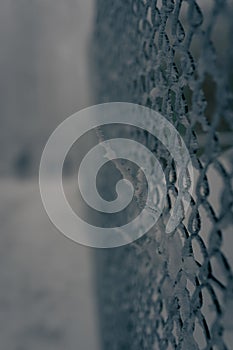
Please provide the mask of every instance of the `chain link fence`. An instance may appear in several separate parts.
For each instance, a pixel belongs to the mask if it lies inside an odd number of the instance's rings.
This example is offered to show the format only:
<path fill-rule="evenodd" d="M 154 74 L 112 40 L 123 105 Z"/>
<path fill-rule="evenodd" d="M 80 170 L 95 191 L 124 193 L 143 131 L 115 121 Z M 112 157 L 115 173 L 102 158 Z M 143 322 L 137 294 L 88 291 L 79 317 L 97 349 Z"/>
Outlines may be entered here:
<path fill-rule="evenodd" d="M 166 199 L 166 208 L 158 223 L 147 235 L 129 246 L 96 252 L 97 270 L 96 277 L 99 300 L 103 349 L 119 350 L 140 349 L 156 350 L 175 349 L 191 350 L 202 349 L 232 349 L 233 276 L 231 268 L 233 240 L 232 235 L 232 148 L 233 102 L 232 96 L 233 80 L 232 60 L 233 56 L 232 41 L 233 27 L 232 22 L 233 2 L 225 0 L 202 1 L 188 0 L 97 0 L 95 30 L 91 50 L 94 63 L 93 88 L 97 103 L 117 101 L 132 102 L 157 110 L 173 124 L 182 136 L 190 153 L 195 171 L 195 180 L 190 209 L 173 233 L 165 234 L 166 221 L 177 195 L 177 179 L 173 160 L 159 142 L 142 131 L 137 131 L 136 137 L 153 152 L 162 164 L 169 187 Z"/>

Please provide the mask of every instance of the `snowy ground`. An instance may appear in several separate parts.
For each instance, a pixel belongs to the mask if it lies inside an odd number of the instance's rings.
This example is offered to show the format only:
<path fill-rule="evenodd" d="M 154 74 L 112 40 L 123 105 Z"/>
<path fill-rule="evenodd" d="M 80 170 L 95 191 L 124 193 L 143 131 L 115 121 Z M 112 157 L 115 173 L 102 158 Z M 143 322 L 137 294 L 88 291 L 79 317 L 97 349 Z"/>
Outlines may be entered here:
<path fill-rule="evenodd" d="M 37 181 L 20 181 L 7 179 L 0 182 L 1 203 L 0 210 L 1 233 L 0 240 L 0 334 L 2 350 L 65 350 L 98 350 L 98 325 L 95 307 L 95 297 L 91 266 L 91 250 L 74 243 L 64 237 L 56 230 L 47 217 L 42 205 Z"/>

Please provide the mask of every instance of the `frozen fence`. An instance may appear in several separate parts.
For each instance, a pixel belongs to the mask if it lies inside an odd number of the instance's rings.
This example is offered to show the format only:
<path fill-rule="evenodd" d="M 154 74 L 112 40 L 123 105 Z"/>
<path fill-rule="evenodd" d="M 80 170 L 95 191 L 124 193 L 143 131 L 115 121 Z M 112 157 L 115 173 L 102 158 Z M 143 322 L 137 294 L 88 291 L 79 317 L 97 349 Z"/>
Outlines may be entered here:
<path fill-rule="evenodd" d="M 232 95 L 233 80 L 232 61 L 233 56 L 232 41 L 232 2 L 223 0 L 207 1 L 183 0 L 97 0 L 95 31 L 92 48 L 95 65 L 95 90 L 97 102 L 122 101 L 133 102 L 157 110 L 173 124 L 183 137 L 190 153 L 195 170 L 195 187 L 189 212 L 172 234 L 164 234 L 166 215 L 172 208 L 172 204 L 177 194 L 177 181 L 173 163 L 163 148 L 146 134 L 137 135 L 163 164 L 169 187 L 166 203 L 166 210 L 156 227 L 142 239 L 129 246 L 96 253 L 101 272 L 97 275 L 102 327 L 103 349 L 116 349 L 230 349 L 232 345 L 233 277 L 231 268 L 232 260 L 231 248 L 233 243 L 232 232 L 232 155 L 230 149 L 232 145 L 233 106 Z"/>

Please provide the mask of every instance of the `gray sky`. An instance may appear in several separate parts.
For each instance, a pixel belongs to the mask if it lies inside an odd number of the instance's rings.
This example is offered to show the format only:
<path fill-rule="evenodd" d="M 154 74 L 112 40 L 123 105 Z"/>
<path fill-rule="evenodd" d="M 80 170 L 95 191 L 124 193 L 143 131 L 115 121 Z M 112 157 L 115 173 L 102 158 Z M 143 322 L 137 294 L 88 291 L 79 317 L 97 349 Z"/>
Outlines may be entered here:
<path fill-rule="evenodd" d="M 92 25 L 93 7 L 92 0 L 34 0 L 30 1 L 24 0 L 2 0 L 0 4 L 0 43 L 1 47 L 0 68 L 1 77 L 0 82 L 0 120 L 1 124 L 0 135 L 0 152 L 1 159 L 0 174 L 11 174 L 14 170 L 15 159 L 25 151 L 29 152 L 33 160 L 33 173 L 38 167 L 38 163 L 43 146 L 49 135 L 58 124 L 68 116 L 90 104 L 87 79 L 87 47 Z"/>

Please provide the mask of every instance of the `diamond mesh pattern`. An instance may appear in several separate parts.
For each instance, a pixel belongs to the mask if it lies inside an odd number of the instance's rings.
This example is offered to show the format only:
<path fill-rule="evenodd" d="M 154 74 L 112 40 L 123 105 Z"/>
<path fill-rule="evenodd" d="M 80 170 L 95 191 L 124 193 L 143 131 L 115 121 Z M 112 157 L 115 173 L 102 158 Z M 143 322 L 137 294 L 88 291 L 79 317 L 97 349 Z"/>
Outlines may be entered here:
<path fill-rule="evenodd" d="M 97 0 L 94 49 L 97 102 L 126 101 L 144 105 L 161 112 L 180 132 L 189 150 L 195 170 L 195 188 L 189 213 L 172 234 L 164 234 L 164 223 L 177 192 L 177 182 L 172 161 L 162 148 L 142 132 L 139 136 L 162 162 L 166 159 L 164 167 L 169 187 L 166 211 L 156 227 L 143 238 L 129 246 L 96 253 L 99 269 L 97 274 L 104 349 L 231 349 L 228 334 L 233 328 L 230 315 L 233 311 L 233 277 L 230 265 L 224 253 L 224 244 L 233 244 L 230 232 L 232 221 L 232 155 L 229 150 L 232 139 L 233 112 L 232 91 L 233 80 L 232 67 L 233 50 L 231 45 L 232 25 L 232 3 L 222 0 L 209 1 L 175 0 Z"/>

